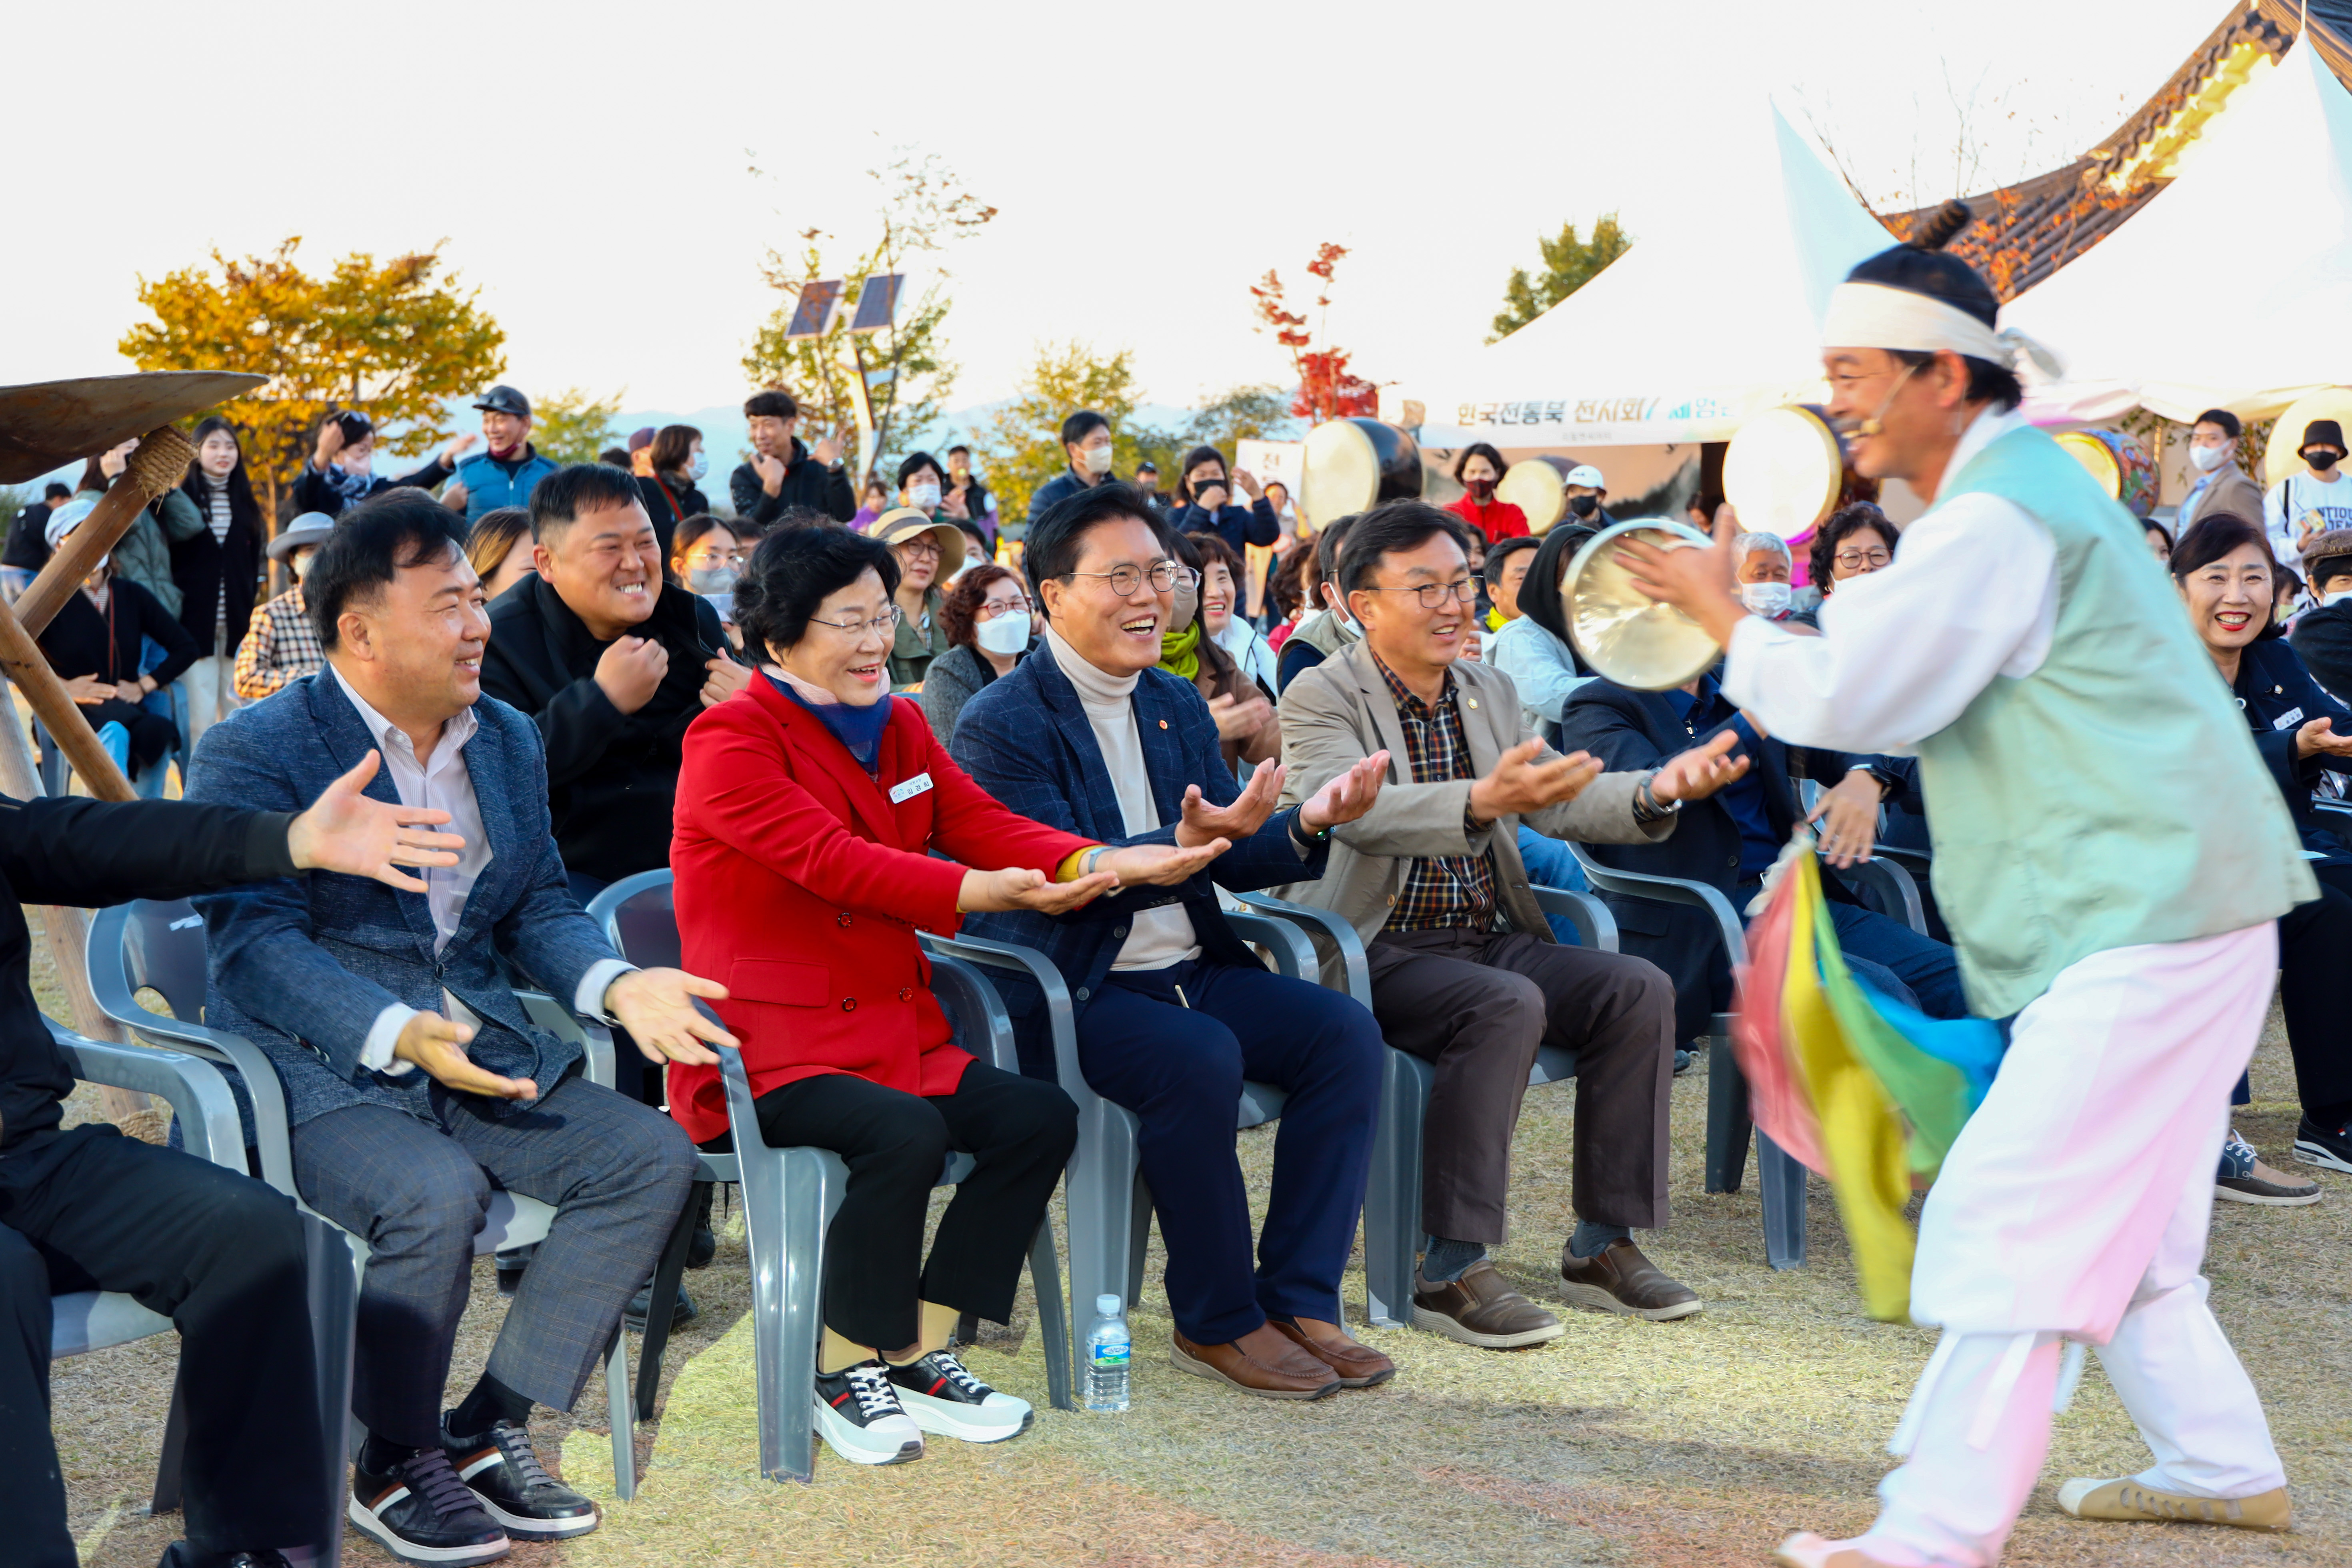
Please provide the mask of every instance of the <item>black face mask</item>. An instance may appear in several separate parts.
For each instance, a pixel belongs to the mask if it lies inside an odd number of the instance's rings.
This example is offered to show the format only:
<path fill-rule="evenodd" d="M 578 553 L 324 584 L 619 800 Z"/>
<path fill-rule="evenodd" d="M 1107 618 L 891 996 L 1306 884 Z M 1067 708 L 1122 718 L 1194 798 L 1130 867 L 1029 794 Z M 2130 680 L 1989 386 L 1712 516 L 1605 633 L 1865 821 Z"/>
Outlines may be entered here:
<path fill-rule="evenodd" d="M 1599 509 L 1599 500 L 1591 494 L 1570 498 L 1568 504 L 1570 511 L 1580 518 L 1591 518 Z"/>
<path fill-rule="evenodd" d="M 1196 503 L 1205 504 L 1205 499 L 1212 490 L 1226 491 L 1225 499 L 1230 500 L 1230 492 L 1225 480 L 1219 478 L 1192 481 L 1192 490 Z"/>
<path fill-rule="evenodd" d="M 1496 489 L 1496 481 L 1486 479 L 1465 480 L 1465 487 L 1473 498 L 1483 505 L 1490 500 Z"/>
<path fill-rule="evenodd" d="M 2324 472 L 2332 468 L 2340 460 L 2340 456 L 2332 449 L 2322 447 L 2301 453 L 2305 459 L 2314 469 Z"/>

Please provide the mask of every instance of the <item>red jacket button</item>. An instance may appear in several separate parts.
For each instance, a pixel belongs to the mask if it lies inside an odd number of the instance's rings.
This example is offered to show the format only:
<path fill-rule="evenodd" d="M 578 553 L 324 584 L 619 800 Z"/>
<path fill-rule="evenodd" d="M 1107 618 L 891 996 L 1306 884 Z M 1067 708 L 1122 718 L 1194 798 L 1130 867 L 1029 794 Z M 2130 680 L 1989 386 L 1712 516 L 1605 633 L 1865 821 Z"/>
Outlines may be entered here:
<path fill-rule="evenodd" d="M 913 989 L 910 985 L 899 988 L 898 996 L 901 1001 L 908 1001 L 912 999 Z"/>
<path fill-rule="evenodd" d="M 857 1005 L 855 997 L 845 997 L 840 1005 L 845 1012 L 854 1011 Z"/>
<path fill-rule="evenodd" d="M 853 923 L 851 914 L 847 912 L 842 912 L 837 915 L 837 924 L 841 927 L 848 927 Z"/>

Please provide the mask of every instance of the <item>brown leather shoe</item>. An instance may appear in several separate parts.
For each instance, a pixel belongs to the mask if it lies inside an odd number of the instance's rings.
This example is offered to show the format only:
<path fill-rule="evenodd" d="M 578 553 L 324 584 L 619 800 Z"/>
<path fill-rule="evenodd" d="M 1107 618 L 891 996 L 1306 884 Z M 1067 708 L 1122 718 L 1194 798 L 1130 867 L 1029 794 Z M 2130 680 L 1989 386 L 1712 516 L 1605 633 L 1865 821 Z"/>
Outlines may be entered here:
<path fill-rule="evenodd" d="M 1430 1284 L 1416 1268 L 1414 1282 L 1413 1326 L 1482 1348 L 1510 1349 L 1548 1342 L 1566 1331 L 1559 1319 L 1509 1287 L 1489 1259 L 1481 1258 L 1455 1281 Z"/>
<path fill-rule="evenodd" d="M 1701 1311 L 1703 1304 L 1696 1293 L 1663 1273 L 1629 1240 L 1620 1239 L 1588 1259 L 1574 1258 L 1564 1246 L 1560 1263 L 1566 1298 L 1570 1304 L 1653 1321 L 1672 1321 Z"/>
<path fill-rule="evenodd" d="M 1340 1374 L 1341 1387 L 1362 1388 L 1391 1379 L 1397 1370 L 1392 1361 L 1381 1352 L 1354 1340 L 1336 1325 L 1296 1320 L 1269 1319 L 1269 1322 L 1278 1331 Z"/>
<path fill-rule="evenodd" d="M 1232 1343 L 1206 1346 L 1193 1344 L 1179 1333 L 1171 1332 L 1171 1363 L 1181 1370 L 1225 1384 L 1246 1394 L 1271 1399 L 1316 1400 L 1336 1392 L 1342 1384 L 1327 1363 L 1303 1350 L 1291 1351 L 1278 1364 L 1268 1364 Z"/>

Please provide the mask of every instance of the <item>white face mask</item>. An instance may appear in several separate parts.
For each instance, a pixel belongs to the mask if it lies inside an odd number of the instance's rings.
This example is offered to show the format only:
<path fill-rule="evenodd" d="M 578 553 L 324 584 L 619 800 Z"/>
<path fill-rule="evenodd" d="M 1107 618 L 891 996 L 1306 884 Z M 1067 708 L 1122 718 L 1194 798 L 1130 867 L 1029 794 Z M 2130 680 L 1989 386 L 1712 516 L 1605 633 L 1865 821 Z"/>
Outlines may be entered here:
<path fill-rule="evenodd" d="M 1113 460 L 1113 449 L 1110 443 L 1107 442 L 1099 447 L 1082 448 L 1087 471 L 1099 477 L 1110 471 Z"/>
<path fill-rule="evenodd" d="M 1007 612 L 980 623 L 975 626 L 974 641 L 982 651 L 1003 657 L 1018 654 L 1027 647 L 1031 634 L 1031 618 L 1025 614 Z"/>
<path fill-rule="evenodd" d="M 2318 602 L 2323 606 L 2332 605 L 2352 598 L 2352 586 L 2327 592 L 2321 595 Z"/>
<path fill-rule="evenodd" d="M 305 575 L 316 552 L 316 550 L 296 551 L 290 563 L 292 574 L 299 583 Z"/>
<path fill-rule="evenodd" d="M 2227 445 L 2217 447 L 2204 447 L 2191 446 L 2189 450 L 2189 460 L 2200 472 L 2210 473 L 2230 459 L 2231 450 Z"/>
<path fill-rule="evenodd" d="M 1792 591 L 1789 584 L 1773 582 L 1742 583 L 1739 590 L 1742 602 L 1750 612 L 1768 616 L 1776 616 L 1789 609 L 1792 597 Z"/>
<path fill-rule="evenodd" d="M 912 486 L 908 491 L 908 501 L 911 506 L 928 514 L 937 510 L 941 500 L 941 489 L 937 483 L 925 482 Z"/>
<path fill-rule="evenodd" d="M 698 451 L 692 455 L 688 470 L 690 479 L 698 483 L 707 475 L 709 465 L 707 454 Z"/>

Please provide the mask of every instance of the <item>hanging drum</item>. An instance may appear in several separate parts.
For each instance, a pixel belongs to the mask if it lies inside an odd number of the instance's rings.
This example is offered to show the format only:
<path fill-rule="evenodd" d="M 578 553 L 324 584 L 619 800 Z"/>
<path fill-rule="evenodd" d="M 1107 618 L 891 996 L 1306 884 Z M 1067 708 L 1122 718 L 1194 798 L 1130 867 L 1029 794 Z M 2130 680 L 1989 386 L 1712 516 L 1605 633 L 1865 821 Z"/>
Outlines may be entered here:
<path fill-rule="evenodd" d="M 1423 492 L 1423 462 L 1415 439 L 1402 428 L 1374 418 L 1357 416 L 1327 422 L 1311 428 L 1305 440 L 1297 500 L 1299 513 L 1310 528 L 1318 531 L 1340 517 L 1360 512 L 1384 500 L 1418 498 Z"/>
<path fill-rule="evenodd" d="M 1709 538 L 1687 524 L 1658 518 L 1620 522 L 1602 530 L 1576 552 L 1562 581 L 1562 598 L 1572 641 L 1588 664 L 1608 679 L 1635 689 L 1663 691 L 1685 685 L 1711 668 L 1722 652 L 1714 640 L 1682 611 L 1654 600 L 1632 584 L 1618 550 L 1629 536 L 1665 549 L 1708 547 Z"/>
<path fill-rule="evenodd" d="M 2267 489 L 2305 469 L 2299 454 L 2307 425 L 2315 420 L 2333 420 L 2344 428 L 2352 429 L 2352 388 L 2337 386 L 2322 388 L 2299 399 L 2275 417 L 2266 444 L 2259 481 Z"/>
<path fill-rule="evenodd" d="M 1726 499 L 1735 507 L 1741 530 L 1770 532 L 1790 540 L 1804 533 L 1833 511 L 1843 488 L 1845 461 L 1841 441 L 1819 410 L 1808 405 L 1790 405 L 1767 411 L 1742 424 L 1725 453 L 1722 480 Z"/>
<path fill-rule="evenodd" d="M 1496 499 L 1518 507 L 1526 518 L 1530 534 L 1542 535 L 1566 513 L 1565 477 L 1574 465 L 1569 459 L 1543 454 L 1512 464 L 1497 485 Z"/>
<path fill-rule="evenodd" d="M 2059 433 L 2053 438 L 2093 477 L 2104 491 L 2138 516 L 2146 516 L 2157 501 L 2156 468 L 2138 441 L 2117 432 L 2095 427 Z"/>

